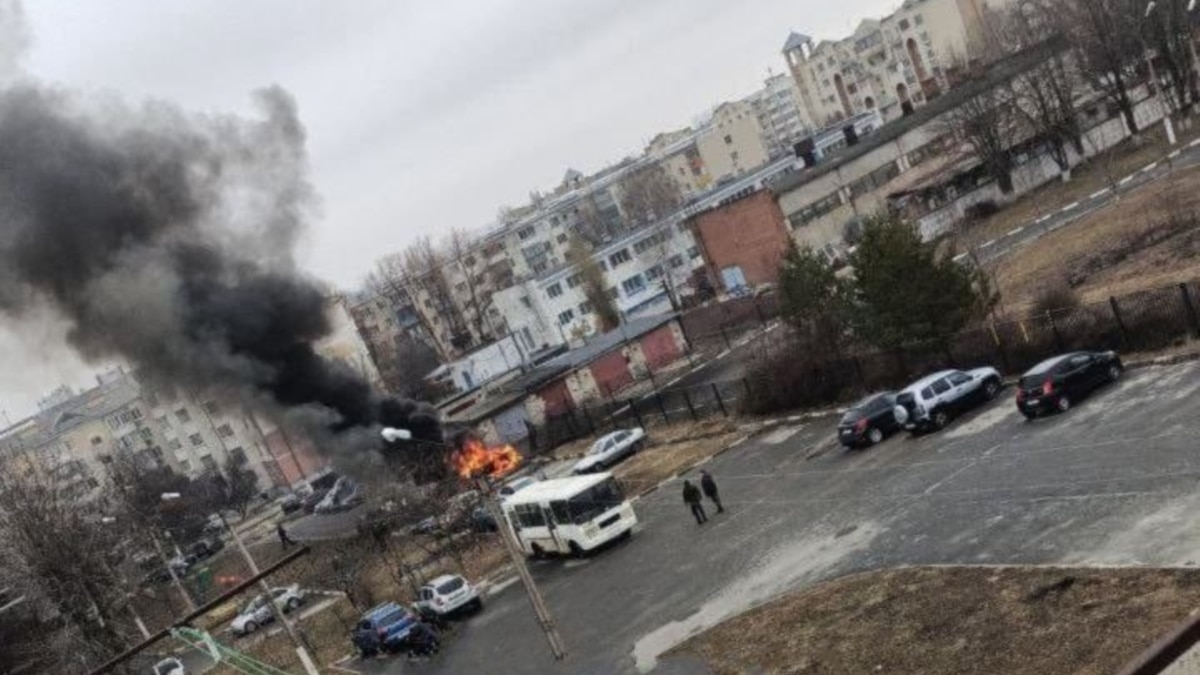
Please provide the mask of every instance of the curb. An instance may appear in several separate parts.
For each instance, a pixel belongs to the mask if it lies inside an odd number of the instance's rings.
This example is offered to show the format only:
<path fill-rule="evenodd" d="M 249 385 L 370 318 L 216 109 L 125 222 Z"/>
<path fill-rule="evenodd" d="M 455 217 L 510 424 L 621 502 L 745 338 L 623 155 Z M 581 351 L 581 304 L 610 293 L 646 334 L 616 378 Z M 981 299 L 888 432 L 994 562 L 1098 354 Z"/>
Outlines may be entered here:
<path fill-rule="evenodd" d="M 1180 354 L 1124 363 L 1125 370 L 1135 370 L 1153 367 L 1167 366 L 1200 360 L 1200 351 L 1193 351 Z"/>

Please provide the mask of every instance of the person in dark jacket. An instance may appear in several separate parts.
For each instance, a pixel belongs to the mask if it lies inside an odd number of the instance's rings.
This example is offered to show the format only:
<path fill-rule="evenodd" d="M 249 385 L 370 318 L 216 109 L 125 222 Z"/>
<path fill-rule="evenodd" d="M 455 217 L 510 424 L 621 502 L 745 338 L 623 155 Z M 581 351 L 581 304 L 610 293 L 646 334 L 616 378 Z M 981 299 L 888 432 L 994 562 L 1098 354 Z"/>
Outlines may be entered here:
<path fill-rule="evenodd" d="M 277 525 L 277 534 L 284 549 L 287 549 L 290 545 L 294 545 L 296 542 L 290 538 L 283 524 L 281 523 Z"/>
<path fill-rule="evenodd" d="M 699 489 L 689 481 L 684 480 L 683 489 L 683 498 L 686 504 L 688 504 L 698 524 L 703 524 L 707 522 L 707 517 L 701 502 L 703 498 Z"/>
<path fill-rule="evenodd" d="M 718 488 L 712 476 L 705 470 L 701 470 L 701 488 L 705 496 L 712 500 L 717 508 L 717 513 L 723 513 L 724 510 L 720 500 Z"/>

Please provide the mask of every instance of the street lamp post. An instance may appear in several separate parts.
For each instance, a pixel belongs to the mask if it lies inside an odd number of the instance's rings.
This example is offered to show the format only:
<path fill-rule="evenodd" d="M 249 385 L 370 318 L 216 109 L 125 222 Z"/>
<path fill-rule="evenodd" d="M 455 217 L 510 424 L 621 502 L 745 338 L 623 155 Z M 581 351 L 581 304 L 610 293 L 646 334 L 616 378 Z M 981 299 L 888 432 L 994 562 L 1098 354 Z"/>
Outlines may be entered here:
<path fill-rule="evenodd" d="M 258 583 L 270 609 L 273 617 L 282 627 L 295 646 L 296 652 L 305 670 L 308 675 L 319 675 L 314 662 L 309 654 L 305 643 L 292 624 L 288 621 L 282 608 L 278 603 L 265 579 L 261 578 Z M 253 576 L 258 576 L 260 571 L 255 561 L 249 552 L 239 534 L 228 522 L 221 511 L 217 508 L 217 515 L 225 529 L 230 534 Z M 163 501 L 170 501 L 182 498 L 180 493 L 163 493 L 161 497 Z"/>

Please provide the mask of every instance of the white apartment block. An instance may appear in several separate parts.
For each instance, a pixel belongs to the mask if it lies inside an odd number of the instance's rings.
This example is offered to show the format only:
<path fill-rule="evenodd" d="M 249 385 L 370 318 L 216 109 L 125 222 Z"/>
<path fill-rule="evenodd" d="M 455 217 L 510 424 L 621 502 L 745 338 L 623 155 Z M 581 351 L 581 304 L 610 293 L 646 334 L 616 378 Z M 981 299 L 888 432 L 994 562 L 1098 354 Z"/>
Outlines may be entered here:
<path fill-rule="evenodd" d="M 788 74 L 770 74 L 764 81 L 764 87 L 745 100 L 753 107 L 763 133 L 764 142 L 771 157 L 776 158 L 791 153 L 795 144 L 811 134 L 815 127 L 803 111 L 800 101 L 800 95 L 794 79 Z"/>
<path fill-rule="evenodd" d="M 983 39 L 983 18 L 987 6 L 1000 7 L 1012 0 L 906 0 L 897 12 L 878 20 L 864 20 L 851 36 L 840 40 L 815 42 L 811 37 L 795 32 L 790 34 L 782 50 L 799 92 L 802 107 L 814 126 L 826 126 L 869 110 L 879 110 L 885 121 L 892 121 L 947 90 L 947 70 L 969 58 L 973 46 Z"/>

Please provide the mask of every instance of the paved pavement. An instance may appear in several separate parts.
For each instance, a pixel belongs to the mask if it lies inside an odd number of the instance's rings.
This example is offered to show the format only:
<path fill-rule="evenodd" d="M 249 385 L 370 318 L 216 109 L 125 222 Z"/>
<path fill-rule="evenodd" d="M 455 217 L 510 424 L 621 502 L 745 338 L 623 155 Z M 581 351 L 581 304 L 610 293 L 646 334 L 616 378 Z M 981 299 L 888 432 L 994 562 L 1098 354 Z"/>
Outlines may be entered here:
<path fill-rule="evenodd" d="M 982 244 L 975 250 L 980 262 L 989 262 L 1000 258 L 1050 232 L 1070 224 L 1094 211 L 1109 205 L 1121 196 L 1167 177 L 1172 171 L 1200 165 L 1200 138 L 1172 151 L 1160 160 L 1151 163 L 1127 176 L 1113 178 L 1115 185 L 1098 191 L 1081 200 L 1064 206 L 1052 212 L 1044 214 L 1035 221 Z"/>
<path fill-rule="evenodd" d="M 374 661 L 360 667 L 369 673 L 631 673 L 655 668 L 657 656 L 681 639 L 783 592 L 849 572 L 911 564 L 1128 564 L 1191 565 L 1200 560 L 1200 531 L 1190 520 L 1200 507 L 1200 454 L 1195 451 L 1200 422 L 1200 363 L 1135 371 L 1115 387 L 1104 390 L 1063 416 L 1024 423 L 1008 396 L 960 420 L 943 433 L 916 438 L 900 435 L 869 451 L 843 451 L 832 442 L 833 419 L 775 429 L 748 440 L 707 464 L 721 485 L 729 512 L 698 528 L 681 503 L 677 481 L 638 501 L 641 530 L 629 541 L 583 561 L 537 563 L 533 568 L 568 646 L 570 657 L 554 664 L 520 587 L 512 585 L 490 599 L 484 612 L 469 621 L 433 662 Z M 696 662 L 665 659 L 655 673 L 703 673 Z"/>

